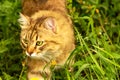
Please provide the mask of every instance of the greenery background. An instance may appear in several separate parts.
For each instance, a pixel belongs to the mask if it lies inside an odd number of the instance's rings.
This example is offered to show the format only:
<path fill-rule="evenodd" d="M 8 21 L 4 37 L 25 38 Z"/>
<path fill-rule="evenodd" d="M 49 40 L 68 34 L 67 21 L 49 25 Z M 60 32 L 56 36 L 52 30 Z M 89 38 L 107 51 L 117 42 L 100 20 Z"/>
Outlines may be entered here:
<path fill-rule="evenodd" d="M 70 58 L 68 59 L 69 63 L 74 55 L 75 57 L 75 63 L 71 66 L 74 68 L 74 72 L 69 72 L 68 67 L 68 66 L 63 67 L 63 70 L 59 71 L 53 71 L 53 75 L 52 79 L 55 80 L 120 80 L 120 0 L 67 0 L 68 4 L 67 5 L 71 18 L 73 21 L 76 39 L 76 49 L 72 52 Z M 26 74 L 26 70 L 23 64 L 22 63 L 24 59 L 24 56 L 21 48 L 19 40 L 20 28 L 18 23 L 17 20 L 19 17 L 19 13 L 21 10 L 21 5 L 20 0 L 0 0 L 0 80 L 26 80 L 25 78 Z"/>

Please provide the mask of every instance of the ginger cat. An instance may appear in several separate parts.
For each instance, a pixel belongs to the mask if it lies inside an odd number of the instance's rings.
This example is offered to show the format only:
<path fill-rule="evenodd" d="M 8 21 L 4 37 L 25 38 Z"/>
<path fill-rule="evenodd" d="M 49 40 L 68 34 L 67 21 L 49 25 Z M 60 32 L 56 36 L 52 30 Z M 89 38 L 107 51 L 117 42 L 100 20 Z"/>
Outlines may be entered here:
<path fill-rule="evenodd" d="M 21 45 L 25 52 L 28 57 L 27 58 L 27 63 L 28 69 L 27 76 L 27 80 L 35 80 L 33 79 L 40 80 L 51 80 L 51 74 L 52 76 L 50 69 L 51 63 L 54 61 L 56 64 L 55 68 L 59 67 L 61 64 L 61 67 L 65 63 L 71 52 L 75 47 L 74 42 L 74 33 L 71 20 L 70 19 L 67 13 L 67 11 L 65 7 L 65 0 L 22 0 L 22 13 L 20 14 L 20 18 L 19 20 L 21 28 L 21 34 L 20 38 L 21 42 Z"/>

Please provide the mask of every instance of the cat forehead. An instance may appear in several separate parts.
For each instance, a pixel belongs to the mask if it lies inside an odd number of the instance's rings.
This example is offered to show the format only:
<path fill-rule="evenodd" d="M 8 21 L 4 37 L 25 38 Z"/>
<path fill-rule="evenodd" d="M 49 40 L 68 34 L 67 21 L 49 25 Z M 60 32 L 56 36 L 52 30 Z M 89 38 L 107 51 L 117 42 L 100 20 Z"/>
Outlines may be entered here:
<path fill-rule="evenodd" d="M 46 19 L 51 18 L 55 18 L 51 16 L 42 16 L 40 17 L 39 17 L 35 19 L 30 18 L 32 19 L 30 20 L 38 24 L 43 23 Z"/>
<path fill-rule="evenodd" d="M 47 17 L 39 17 L 41 18 L 34 19 L 30 18 L 28 27 L 26 28 L 28 31 L 29 32 L 33 31 L 37 31 L 37 26 L 39 26 L 40 27 L 43 22 L 44 22 Z"/>
<path fill-rule="evenodd" d="M 47 17 L 43 16 L 41 17 L 36 19 L 35 22 L 38 24 L 42 23 L 46 18 L 47 20 Z"/>
<path fill-rule="evenodd" d="M 49 17 L 43 16 L 36 19 L 32 19 L 31 17 L 30 24 L 31 28 L 37 29 L 37 25 L 38 26 L 40 27 L 42 23 L 43 24 L 47 18 L 51 18 Z"/>

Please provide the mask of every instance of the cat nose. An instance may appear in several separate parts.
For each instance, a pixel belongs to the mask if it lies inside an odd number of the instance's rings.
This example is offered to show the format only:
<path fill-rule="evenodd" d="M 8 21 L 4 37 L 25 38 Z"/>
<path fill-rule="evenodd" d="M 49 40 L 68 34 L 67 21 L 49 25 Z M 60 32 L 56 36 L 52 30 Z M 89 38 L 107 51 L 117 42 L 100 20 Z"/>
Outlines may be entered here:
<path fill-rule="evenodd" d="M 32 52 L 30 52 L 26 51 L 26 55 L 29 56 L 30 56 L 34 53 Z"/>
<path fill-rule="evenodd" d="M 31 56 L 33 52 L 28 52 L 27 50 L 27 53 Z"/>
<path fill-rule="evenodd" d="M 34 50 L 34 49 L 30 47 L 28 48 L 27 49 L 27 55 L 31 56 L 33 54 Z"/>

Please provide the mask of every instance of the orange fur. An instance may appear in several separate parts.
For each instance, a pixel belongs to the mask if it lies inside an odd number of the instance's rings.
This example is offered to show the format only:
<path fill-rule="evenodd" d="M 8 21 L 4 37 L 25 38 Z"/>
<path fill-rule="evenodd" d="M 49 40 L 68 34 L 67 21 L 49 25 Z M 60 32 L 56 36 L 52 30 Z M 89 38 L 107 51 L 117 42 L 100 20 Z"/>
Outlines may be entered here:
<path fill-rule="evenodd" d="M 28 72 L 28 80 L 35 77 L 39 78 L 40 80 L 44 80 L 45 77 L 48 80 L 50 80 L 51 76 L 51 73 L 50 68 L 52 60 L 54 60 L 56 64 L 56 68 L 60 66 L 57 65 L 64 65 L 71 52 L 75 47 L 74 42 L 74 34 L 71 20 L 70 19 L 67 14 L 67 12 L 65 6 L 65 0 L 23 0 L 23 13 L 19 16 L 21 16 L 19 20 L 21 28 L 21 44 L 23 48 L 28 56 L 27 60 Z M 28 4 L 30 5 L 32 6 L 28 6 Z M 57 4 L 58 3 L 60 4 Z"/>

